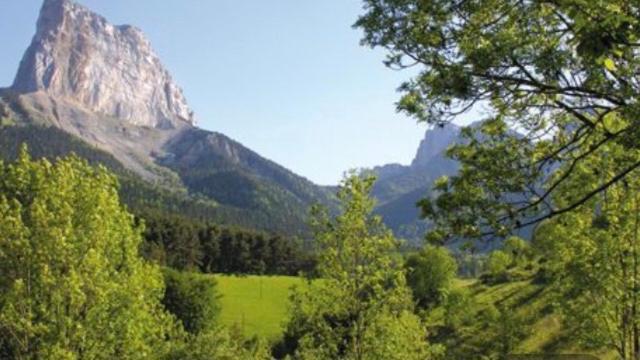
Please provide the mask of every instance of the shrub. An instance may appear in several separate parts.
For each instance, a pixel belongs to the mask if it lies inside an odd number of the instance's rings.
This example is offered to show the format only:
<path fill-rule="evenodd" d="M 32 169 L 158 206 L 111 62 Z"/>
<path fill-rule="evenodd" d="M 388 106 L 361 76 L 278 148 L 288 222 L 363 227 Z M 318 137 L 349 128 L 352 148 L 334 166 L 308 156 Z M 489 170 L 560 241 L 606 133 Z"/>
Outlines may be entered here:
<path fill-rule="evenodd" d="M 457 271 L 457 263 L 446 248 L 428 245 L 420 252 L 409 256 L 406 262 L 407 272 L 407 283 L 413 292 L 413 296 L 418 306 L 422 308 L 430 307 L 441 303 L 450 287 L 452 282 L 456 275 Z"/>
<path fill-rule="evenodd" d="M 178 319 L 179 319 L 186 331 L 192 334 L 197 334 L 214 329 L 220 312 L 219 297 L 216 287 L 217 284 L 213 276 L 193 273 L 181 272 L 167 268 L 163 270 L 166 287 L 164 297 L 162 301 L 166 309 Z"/>
<path fill-rule="evenodd" d="M 512 262 L 512 257 L 508 254 L 501 250 L 497 250 L 492 252 L 489 256 L 487 260 L 486 269 L 486 273 L 480 278 L 486 283 L 499 283 L 509 281 L 509 275 L 507 271 L 509 267 Z"/>

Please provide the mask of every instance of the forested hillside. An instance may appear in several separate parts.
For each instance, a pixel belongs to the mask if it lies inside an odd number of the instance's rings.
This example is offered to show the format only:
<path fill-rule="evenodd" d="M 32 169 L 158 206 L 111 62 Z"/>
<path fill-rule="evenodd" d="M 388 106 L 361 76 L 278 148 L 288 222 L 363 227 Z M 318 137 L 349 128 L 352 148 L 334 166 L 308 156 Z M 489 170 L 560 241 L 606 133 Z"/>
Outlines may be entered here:
<path fill-rule="evenodd" d="M 238 202 L 237 206 L 218 203 L 215 198 L 195 189 L 189 191 L 178 178 L 174 179 L 174 186 L 156 185 L 142 179 L 138 175 L 127 169 L 114 157 L 57 128 L 34 125 L 25 126 L 19 125 L 6 125 L 0 128 L 0 158 L 7 160 L 15 159 L 22 144 L 27 144 L 34 158 L 47 158 L 53 160 L 73 153 L 87 160 L 94 165 L 103 165 L 118 175 L 121 184 L 120 191 L 121 198 L 135 213 L 154 211 L 180 215 L 204 221 L 212 221 L 218 224 L 279 233 L 292 236 L 309 234 L 305 224 L 306 213 L 302 204 L 295 205 L 296 213 L 291 209 L 279 214 L 281 207 L 272 207 L 268 205 L 274 203 L 290 204 L 289 200 L 270 199 L 260 204 Z M 250 177 L 246 178 L 248 183 L 244 185 L 234 177 L 232 182 L 217 188 L 218 196 L 224 200 L 224 193 L 232 194 L 233 199 L 242 199 L 242 193 L 246 191 L 248 201 L 258 201 L 252 186 L 262 186 L 259 181 L 253 182 Z M 207 189 L 215 189 L 214 184 L 208 183 Z M 4 122 L 12 123 L 12 119 L 6 116 Z M 219 180 L 224 177 L 215 177 Z M 278 192 L 268 192 L 274 194 Z"/>
<path fill-rule="evenodd" d="M 58 318 L 100 329 L 100 321 L 80 311 L 57 313 L 57 303 L 73 305 L 65 289 L 77 283 L 90 282 L 97 290 L 127 298 L 133 277 L 149 286 L 152 295 L 143 307 L 120 309 L 130 321 L 148 321 L 154 333 L 136 332 L 138 345 L 129 345 L 116 333 L 109 339 L 96 340 L 103 354 L 127 352 L 127 357 L 185 359 L 212 358 L 226 354 L 234 358 L 299 357 L 350 358 L 354 352 L 387 359 L 467 359 L 471 354 L 497 358 L 518 352 L 555 353 L 578 352 L 614 356 L 607 344 L 617 335 L 603 328 L 598 316 L 609 316 L 606 306 L 617 306 L 615 294 L 626 289 L 626 284 L 611 285 L 611 279 L 621 276 L 631 264 L 624 263 L 585 277 L 589 257 L 612 253 L 627 254 L 635 242 L 606 241 L 609 230 L 603 228 L 596 233 L 571 223 L 579 213 L 542 226 L 532 245 L 517 237 L 508 238 L 501 248 L 483 256 L 471 250 L 454 256 L 444 247 L 430 245 L 419 251 L 399 256 L 399 242 L 372 212 L 375 203 L 371 196 L 374 179 L 357 173 L 344 180 L 338 194 L 343 210 L 335 219 L 326 209 L 316 209 L 312 220 L 317 250 L 312 257 L 296 243 L 282 237 L 227 228 L 161 212 L 150 212 L 136 219 L 117 202 L 117 179 L 103 167 L 93 168 L 78 157 L 62 158 L 54 163 L 30 160 L 24 146 L 16 162 L 2 166 L 3 236 L 0 241 L 8 266 L 2 269 L 5 279 L 0 320 L 7 332 L 20 332 L 34 342 L 41 336 L 31 326 L 51 332 L 51 345 L 38 341 L 26 348 L 3 334 L 0 348 L 4 357 L 15 358 L 29 354 L 45 359 L 53 350 L 71 354 L 88 351 L 83 341 L 68 343 L 67 336 L 89 336 L 81 329 L 60 333 L 55 331 Z M 286 292 L 276 280 L 259 279 L 255 289 L 242 288 L 241 279 L 225 278 L 220 290 L 212 273 L 243 274 L 306 274 L 310 281 Z M 79 285 L 82 306 L 101 315 L 103 307 L 118 306 L 116 300 L 97 298 Z M 127 267 L 145 267 L 145 271 L 111 269 L 100 259 L 121 255 L 121 246 L 126 246 Z M 11 321 L 34 302 L 39 304 L 27 327 Z M 51 295 L 54 285 L 61 299 L 45 297 L 21 286 L 26 280 L 38 285 L 37 290 Z M 21 242 L 16 239 L 49 243 L 57 249 L 40 253 L 41 246 Z M 247 342 L 247 323 L 252 325 L 251 334 L 269 334 L 269 344 L 259 337 Z M 62 231 L 81 242 L 60 245 Z M 638 222 L 628 217 L 619 224 L 629 230 Z M 248 298 L 231 303 L 218 297 L 240 295 Z M 51 273 L 48 269 L 56 264 L 78 264 Z M 110 283 L 91 278 L 107 270 Z M 116 242 L 118 231 L 125 231 L 127 245 Z M 635 206 L 634 200 L 617 198 L 617 203 Z M 130 346 L 145 347 L 145 352 L 136 354 Z M 567 254 L 586 245 L 593 250 Z M 569 295 L 586 290 L 586 299 Z M 325 346 L 347 340 L 350 346 Z M 267 306 L 274 316 L 261 316 Z M 56 221 L 64 214 L 70 218 L 64 222 Z M 259 323 L 278 320 L 282 325 Z M 590 302 L 603 308 L 588 308 Z M 94 256 L 84 257 L 86 248 Z"/>

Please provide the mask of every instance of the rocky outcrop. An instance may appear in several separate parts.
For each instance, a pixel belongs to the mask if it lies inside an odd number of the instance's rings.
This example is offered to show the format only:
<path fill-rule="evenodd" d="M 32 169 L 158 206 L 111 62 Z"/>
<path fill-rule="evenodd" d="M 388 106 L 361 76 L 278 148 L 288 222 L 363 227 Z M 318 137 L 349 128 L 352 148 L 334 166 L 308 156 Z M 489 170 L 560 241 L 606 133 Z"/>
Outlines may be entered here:
<path fill-rule="evenodd" d="M 73 102 L 94 113 L 122 120 L 132 125 L 156 128 L 172 128 L 184 123 L 194 125 L 194 117 L 181 90 L 175 83 L 154 52 L 149 42 L 138 28 L 127 26 L 114 26 L 98 15 L 70 0 L 45 0 L 38 20 L 36 33 L 22 61 L 12 89 L 20 93 L 44 92 L 55 98 Z"/>
<path fill-rule="evenodd" d="M 441 127 L 435 127 L 426 131 L 425 136 L 420 144 L 411 166 L 415 168 L 423 168 L 426 166 L 430 165 L 435 158 L 444 158 L 447 148 L 455 143 L 459 140 L 460 132 L 460 128 L 453 124 L 447 124 Z"/>

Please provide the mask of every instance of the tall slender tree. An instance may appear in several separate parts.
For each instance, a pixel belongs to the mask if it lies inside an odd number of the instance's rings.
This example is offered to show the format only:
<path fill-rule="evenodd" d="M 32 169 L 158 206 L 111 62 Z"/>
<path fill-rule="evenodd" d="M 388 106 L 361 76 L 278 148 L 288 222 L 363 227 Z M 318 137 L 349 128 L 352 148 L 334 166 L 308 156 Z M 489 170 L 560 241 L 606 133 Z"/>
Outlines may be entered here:
<path fill-rule="evenodd" d="M 307 288 L 298 289 L 292 297 L 292 316 L 285 337 L 294 339 L 297 359 L 429 359 L 429 348 L 426 341 L 426 333 L 418 317 L 414 315 L 410 292 L 406 284 L 403 265 L 396 255 L 398 242 L 382 224 L 380 218 L 372 215 L 374 202 L 369 196 L 375 178 L 362 178 L 353 174 L 344 180 L 338 195 L 343 207 L 341 214 L 334 219 L 329 219 L 325 211 L 317 211 L 313 222 L 317 242 L 319 246 L 318 270 L 320 279 L 314 282 Z"/>
<path fill-rule="evenodd" d="M 606 347 L 616 350 L 621 359 L 640 359 L 640 190 L 639 171 L 633 171 L 631 177 L 616 185 L 609 187 L 607 191 L 575 210 L 543 223 L 536 232 L 535 243 L 548 260 L 547 265 L 551 273 L 561 311 L 575 335 L 584 345 L 592 347 Z M 621 146 L 610 145 L 602 148 L 589 164 L 575 169 L 576 175 L 562 188 L 555 200 L 560 205 L 568 203 L 578 195 L 579 189 L 598 186 L 604 177 L 616 170 L 612 159 L 624 157 L 630 162 L 640 158 L 640 151 L 630 151 Z"/>

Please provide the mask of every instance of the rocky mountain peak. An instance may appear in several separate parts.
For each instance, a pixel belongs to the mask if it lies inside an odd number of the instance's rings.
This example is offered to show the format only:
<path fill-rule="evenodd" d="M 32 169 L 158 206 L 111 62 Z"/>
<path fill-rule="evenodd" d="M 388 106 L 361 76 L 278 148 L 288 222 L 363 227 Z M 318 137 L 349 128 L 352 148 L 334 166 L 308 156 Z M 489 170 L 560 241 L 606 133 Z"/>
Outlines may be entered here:
<path fill-rule="evenodd" d="M 415 157 L 411 165 L 413 167 L 422 167 L 430 163 L 433 158 L 438 156 L 442 158 L 444 153 L 450 145 L 454 144 L 459 137 L 460 129 L 456 124 L 446 124 L 445 126 L 432 128 L 426 131 L 425 136 L 420 144 Z"/>
<path fill-rule="evenodd" d="M 133 125 L 157 128 L 172 128 L 182 123 L 195 124 L 194 117 L 181 90 L 175 83 L 154 52 L 150 43 L 139 29 L 128 25 L 114 26 L 104 18 L 71 0 L 44 0 L 37 24 L 37 30 L 31 44 L 23 58 L 12 88 L 19 93 L 43 92 L 54 98 L 73 102 L 92 112 L 125 121 Z"/>

